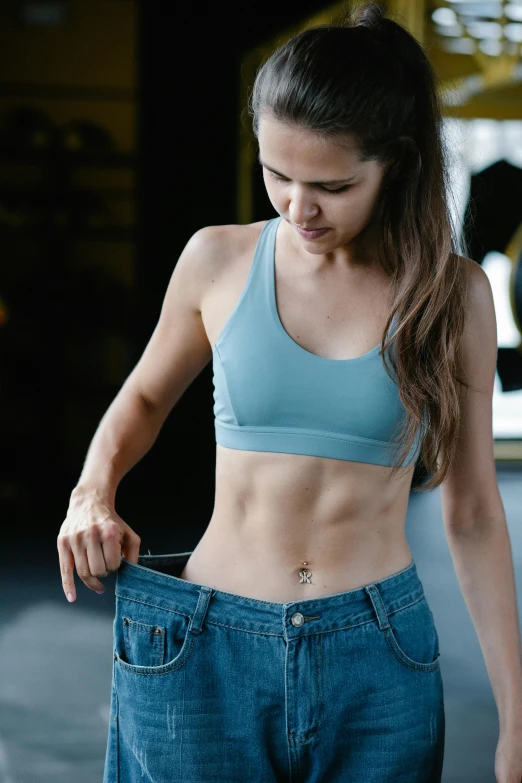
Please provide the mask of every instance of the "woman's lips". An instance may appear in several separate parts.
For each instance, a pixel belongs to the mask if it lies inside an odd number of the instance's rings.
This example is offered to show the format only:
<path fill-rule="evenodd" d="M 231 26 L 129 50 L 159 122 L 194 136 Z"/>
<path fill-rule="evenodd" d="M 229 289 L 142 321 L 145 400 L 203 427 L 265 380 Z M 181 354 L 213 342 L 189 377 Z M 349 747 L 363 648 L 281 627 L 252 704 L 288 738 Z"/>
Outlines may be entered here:
<path fill-rule="evenodd" d="M 325 234 L 330 229 L 326 228 L 309 230 L 304 230 L 294 224 L 294 226 L 299 234 L 304 238 L 309 239 L 314 239 L 319 237 Z"/>

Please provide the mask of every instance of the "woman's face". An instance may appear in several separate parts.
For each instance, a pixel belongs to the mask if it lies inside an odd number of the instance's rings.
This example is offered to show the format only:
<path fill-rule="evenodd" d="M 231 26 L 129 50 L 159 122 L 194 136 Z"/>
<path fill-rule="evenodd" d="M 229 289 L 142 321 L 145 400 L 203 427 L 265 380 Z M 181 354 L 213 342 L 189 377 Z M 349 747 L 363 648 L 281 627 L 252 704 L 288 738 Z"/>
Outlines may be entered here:
<path fill-rule="evenodd" d="M 263 176 L 269 198 L 274 208 L 290 226 L 296 242 L 305 250 L 313 254 L 325 255 L 331 260 L 355 260 L 357 256 L 356 248 L 363 238 L 362 231 L 368 227 L 379 199 L 384 171 L 383 166 L 375 161 L 360 162 L 355 142 L 349 137 L 343 137 L 343 144 L 323 139 L 312 132 L 290 126 L 262 116 L 259 122 L 259 160 L 263 167 Z M 304 238 L 296 229 L 296 225 L 305 228 L 329 228 L 324 234 L 315 239 Z"/>

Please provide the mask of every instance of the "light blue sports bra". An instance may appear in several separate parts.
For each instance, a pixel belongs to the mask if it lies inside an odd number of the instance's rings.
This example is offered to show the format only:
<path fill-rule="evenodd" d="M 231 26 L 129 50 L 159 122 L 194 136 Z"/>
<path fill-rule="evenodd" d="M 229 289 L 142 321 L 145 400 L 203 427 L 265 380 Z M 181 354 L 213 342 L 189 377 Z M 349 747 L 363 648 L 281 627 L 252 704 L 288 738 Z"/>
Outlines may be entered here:
<path fill-rule="evenodd" d="M 229 448 L 257 451 L 294 453 L 390 466 L 394 464 L 394 449 L 399 448 L 392 438 L 397 437 L 405 413 L 396 384 L 386 373 L 379 353 L 381 344 L 359 357 L 343 360 L 325 358 L 312 353 L 297 344 L 284 329 L 277 311 L 275 292 L 275 244 L 277 228 L 283 218 L 279 216 L 268 221 L 261 230 L 245 286 L 236 305 L 223 327 L 213 349 L 214 416 L 216 443 Z M 404 466 L 416 460 L 420 429 Z"/>

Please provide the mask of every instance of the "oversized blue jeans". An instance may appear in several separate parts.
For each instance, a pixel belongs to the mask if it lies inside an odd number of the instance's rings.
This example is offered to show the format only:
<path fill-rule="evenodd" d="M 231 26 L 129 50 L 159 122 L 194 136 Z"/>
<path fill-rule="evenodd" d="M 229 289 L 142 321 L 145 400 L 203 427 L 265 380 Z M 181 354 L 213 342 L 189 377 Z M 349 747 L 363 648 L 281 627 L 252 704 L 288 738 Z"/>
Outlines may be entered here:
<path fill-rule="evenodd" d="M 103 783 L 379 783 L 440 783 L 444 753 L 445 715 L 437 629 L 413 560 L 408 567 L 380 581 L 353 590 L 317 598 L 278 603 L 241 596 L 178 578 L 192 552 L 140 556 L 137 565 L 123 558 L 117 572 L 111 710 Z"/>

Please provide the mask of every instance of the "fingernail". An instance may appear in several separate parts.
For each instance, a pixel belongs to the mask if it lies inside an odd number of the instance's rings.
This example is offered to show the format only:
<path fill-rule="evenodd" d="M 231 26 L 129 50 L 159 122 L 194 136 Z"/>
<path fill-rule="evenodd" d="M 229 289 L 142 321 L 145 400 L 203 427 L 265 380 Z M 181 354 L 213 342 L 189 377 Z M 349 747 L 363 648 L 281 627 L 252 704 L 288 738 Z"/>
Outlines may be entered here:
<path fill-rule="evenodd" d="M 67 599 L 69 602 L 73 602 L 74 600 L 74 596 L 72 592 L 68 592 L 67 595 Z"/>
<path fill-rule="evenodd" d="M 106 591 L 103 589 L 101 590 L 96 590 L 96 593 L 101 595 Z"/>

